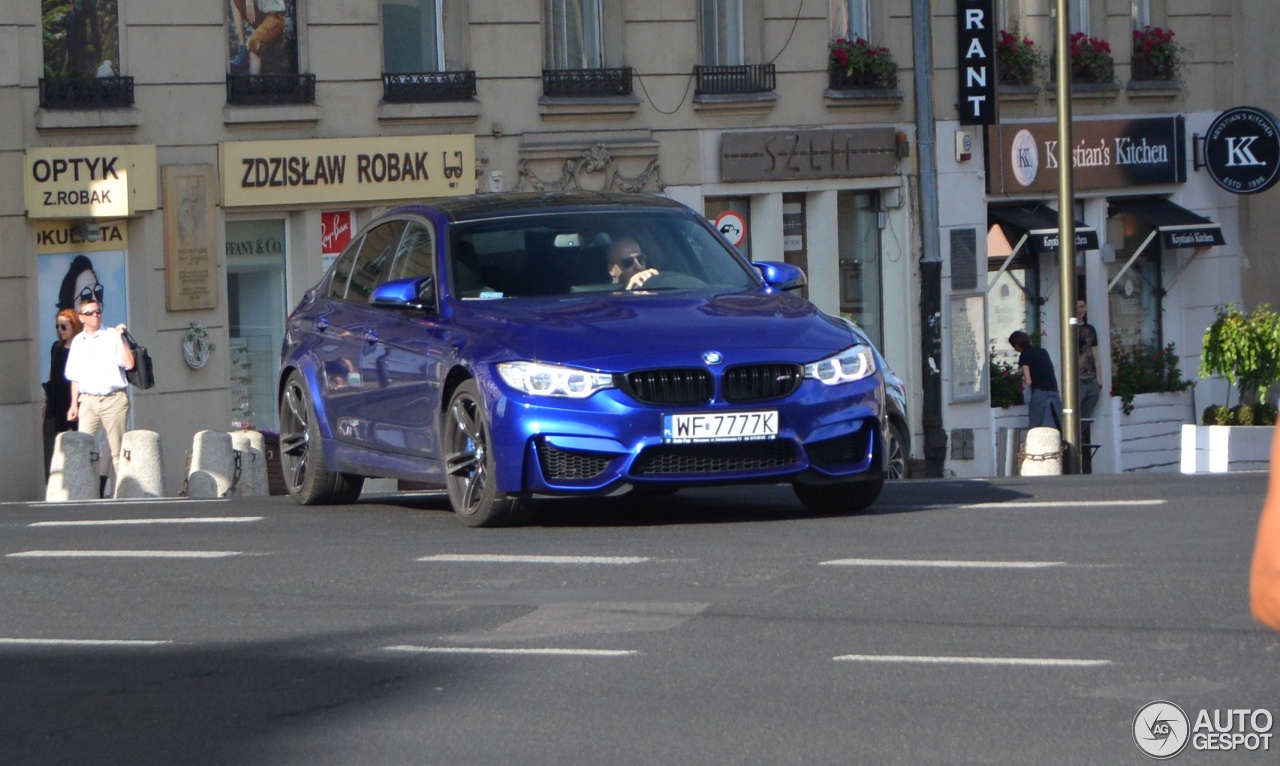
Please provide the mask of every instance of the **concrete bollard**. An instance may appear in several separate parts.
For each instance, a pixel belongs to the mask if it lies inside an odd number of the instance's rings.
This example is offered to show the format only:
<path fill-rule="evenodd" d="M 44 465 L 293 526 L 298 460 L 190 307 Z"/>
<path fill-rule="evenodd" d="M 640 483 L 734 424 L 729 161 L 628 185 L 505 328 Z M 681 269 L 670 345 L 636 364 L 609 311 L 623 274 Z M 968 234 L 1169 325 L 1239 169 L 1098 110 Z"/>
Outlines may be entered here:
<path fill-rule="evenodd" d="M 163 497 L 163 461 L 159 433 L 148 430 L 133 430 L 125 433 L 122 441 L 120 465 L 117 471 L 114 498 L 144 498 Z"/>
<path fill-rule="evenodd" d="M 94 436 L 72 430 L 57 434 L 55 441 L 45 499 L 49 502 L 78 501 L 100 498 L 98 459 Z"/>
<path fill-rule="evenodd" d="M 222 431 L 204 430 L 195 434 L 193 441 L 192 454 L 187 481 L 187 496 L 191 498 L 219 498 L 224 496 L 233 485 L 235 458 L 231 434 Z"/>
<path fill-rule="evenodd" d="M 1062 474 L 1062 451 L 1061 433 L 1054 427 L 1036 427 L 1028 430 L 1020 476 L 1046 476 Z"/>
<path fill-rule="evenodd" d="M 238 497 L 252 497 L 265 496 L 269 494 L 264 436 L 260 432 L 252 430 L 231 431 L 233 446 L 240 456 L 240 475 L 231 495 Z"/>

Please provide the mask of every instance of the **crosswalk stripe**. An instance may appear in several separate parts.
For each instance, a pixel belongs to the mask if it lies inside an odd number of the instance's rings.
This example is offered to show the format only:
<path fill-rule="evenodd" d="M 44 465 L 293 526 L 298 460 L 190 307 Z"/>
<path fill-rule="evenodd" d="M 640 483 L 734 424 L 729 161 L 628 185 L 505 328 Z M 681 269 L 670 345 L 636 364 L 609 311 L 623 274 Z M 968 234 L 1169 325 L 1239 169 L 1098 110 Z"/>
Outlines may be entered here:
<path fill-rule="evenodd" d="M 976 657 L 950 656 L 867 655 L 843 655 L 834 657 L 834 661 L 866 662 L 873 663 L 936 664 L 1019 666 L 1054 667 L 1094 667 L 1110 665 L 1112 660 L 1042 658 Z"/>
<path fill-rule="evenodd" d="M 634 650 L 571 649 L 567 648 L 496 648 L 474 647 L 439 647 L 404 645 L 383 647 L 385 651 L 428 654 L 523 656 L 572 656 L 595 657 L 614 657 L 633 656 L 640 653 Z"/>
<path fill-rule="evenodd" d="M 93 526 L 155 525 L 174 524 L 222 524 L 249 523 L 261 521 L 265 518 L 257 515 L 244 517 L 193 517 L 171 518 L 135 519 L 102 519 L 34 522 L 27 526 L 32 527 L 70 527 Z"/>
<path fill-rule="evenodd" d="M 168 550 L 32 550 L 6 554 L 11 558 L 157 558 L 178 559 L 182 558 L 199 559 L 225 558 L 243 555 L 240 551 L 190 551 Z"/>
<path fill-rule="evenodd" d="M 823 566 L 899 567 L 946 568 L 1020 569 L 1036 569 L 1067 566 L 1066 562 L 1056 561 L 978 561 L 956 560 L 922 560 L 849 558 L 819 562 Z"/>
<path fill-rule="evenodd" d="M 529 555 L 480 554 L 439 554 L 417 558 L 418 562 L 461 562 L 559 564 L 588 564 L 625 565 L 645 563 L 652 560 L 648 557 L 613 556 Z"/>
<path fill-rule="evenodd" d="M 0 637 L 0 645 L 33 646 L 101 646 L 120 647 L 168 645 L 174 643 L 169 640 L 140 640 L 118 639 L 65 639 Z"/>

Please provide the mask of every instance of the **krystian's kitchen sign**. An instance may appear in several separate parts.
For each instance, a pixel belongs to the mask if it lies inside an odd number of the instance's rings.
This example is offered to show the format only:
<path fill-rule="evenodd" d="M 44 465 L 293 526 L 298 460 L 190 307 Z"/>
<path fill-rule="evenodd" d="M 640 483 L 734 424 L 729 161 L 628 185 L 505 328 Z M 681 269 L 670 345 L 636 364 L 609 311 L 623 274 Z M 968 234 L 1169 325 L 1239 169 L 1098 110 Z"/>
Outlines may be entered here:
<path fill-rule="evenodd" d="M 325 139 L 290 141 L 232 142 L 219 145 L 223 205 L 227 207 L 263 206 L 408 200 L 475 193 L 475 136 L 468 134 L 349 139 Z"/>
<path fill-rule="evenodd" d="M 1089 120 L 1073 122 L 1070 155 L 1074 171 L 1075 189 L 1102 189 L 1182 183 L 1186 181 L 1187 150 L 1184 120 L 1178 116 L 1121 120 Z M 1054 191 L 1058 186 L 1059 157 L 1057 124 L 1053 122 L 1003 123 L 990 127 L 987 153 L 989 188 L 991 194 L 1013 194 Z"/>

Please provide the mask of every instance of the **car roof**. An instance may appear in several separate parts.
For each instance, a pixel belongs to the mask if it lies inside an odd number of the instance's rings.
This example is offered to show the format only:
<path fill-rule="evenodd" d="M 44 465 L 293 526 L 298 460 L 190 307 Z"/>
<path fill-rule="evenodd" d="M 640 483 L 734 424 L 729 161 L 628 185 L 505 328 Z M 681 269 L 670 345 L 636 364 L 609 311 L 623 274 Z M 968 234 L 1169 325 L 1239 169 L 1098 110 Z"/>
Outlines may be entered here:
<path fill-rule="evenodd" d="M 493 193 L 437 198 L 398 207 L 387 215 L 410 213 L 429 214 L 433 211 L 453 222 L 552 212 L 565 212 L 623 210 L 633 210 L 638 207 L 669 211 L 688 211 L 684 205 L 669 198 L 654 194 L 611 192 L 574 191 L 568 192 Z"/>

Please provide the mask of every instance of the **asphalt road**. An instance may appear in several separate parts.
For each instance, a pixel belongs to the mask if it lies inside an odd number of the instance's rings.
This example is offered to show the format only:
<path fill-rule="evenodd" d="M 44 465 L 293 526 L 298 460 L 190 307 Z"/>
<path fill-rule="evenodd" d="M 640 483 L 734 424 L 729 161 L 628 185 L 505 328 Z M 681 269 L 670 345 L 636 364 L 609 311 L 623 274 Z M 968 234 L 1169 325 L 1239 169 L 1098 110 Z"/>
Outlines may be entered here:
<path fill-rule="evenodd" d="M 1265 708 L 1280 717 L 1280 637 L 1253 623 L 1247 609 L 1247 573 L 1266 475 L 1145 475 L 977 481 L 911 481 L 889 486 L 872 514 L 848 517 L 809 517 L 785 487 L 720 488 L 649 498 L 556 503 L 526 528 L 475 531 L 455 521 L 441 496 L 367 498 L 349 507 L 299 508 L 287 499 L 0 505 L 0 764 L 1148 764 L 1132 738 L 1136 714 L 1147 702 L 1169 700 L 1188 712 Z M 1277 763 L 1275 741 L 1267 752 L 1183 752 L 1174 763 Z"/>

